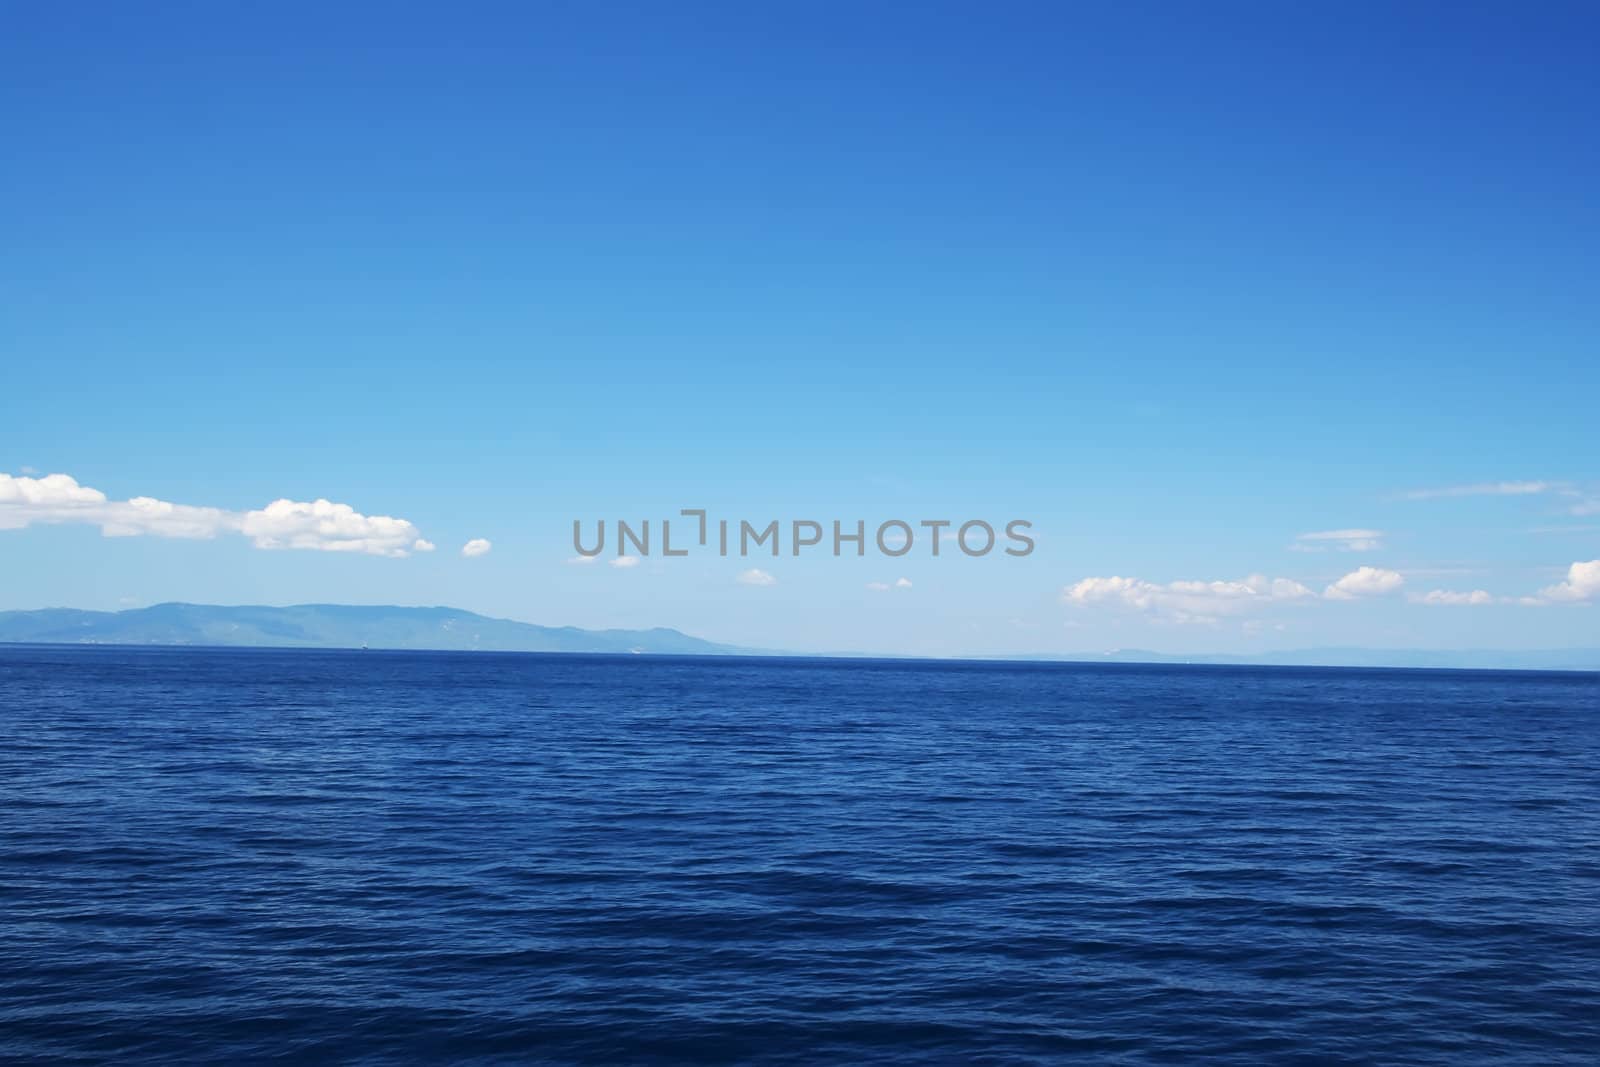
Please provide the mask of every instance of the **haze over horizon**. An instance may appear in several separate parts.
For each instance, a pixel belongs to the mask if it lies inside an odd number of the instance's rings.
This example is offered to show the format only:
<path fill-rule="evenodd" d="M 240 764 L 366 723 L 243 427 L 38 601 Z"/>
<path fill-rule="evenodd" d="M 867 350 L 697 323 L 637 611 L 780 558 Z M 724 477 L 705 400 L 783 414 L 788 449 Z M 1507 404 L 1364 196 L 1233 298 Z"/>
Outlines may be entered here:
<path fill-rule="evenodd" d="M 926 6 L 852 11 L 847 34 L 822 11 L 707 8 L 708 14 L 487 6 L 445 27 L 424 14 L 353 4 L 311 9 L 97 8 L 95 35 L 68 9 L 16 9 L 0 46 L 0 102 L 10 121 L 0 333 L 8 374 L 0 415 L 0 610 L 194 603 L 445 603 L 490 616 L 591 629 L 665 627 L 739 646 L 944 656 L 1057 654 L 1099 647 L 1247 654 L 1313 647 L 1529 649 L 1600 646 L 1600 360 L 1600 163 L 1594 10 L 1256 10 L 1250 35 L 1209 13 Z M 572 522 L 675 520 L 686 507 L 748 521 L 1029 520 L 1038 547 L 1026 557 L 790 555 L 574 560 Z"/>
<path fill-rule="evenodd" d="M 369 650 L 449 652 L 509 652 L 709 656 L 861 658 L 883 662 L 908 658 L 932 661 L 977 660 L 1018 663 L 1204 664 L 1373 668 L 1381 667 L 1600 672 L 1600 648 L 1568 648 L 1535 650 L 1311 648 L 1233 653 L 1162 653 L 1140 648 L 1083 648 L 1057 653 L 910 657 L 870 650 L 823 650 L 810 652 L 715 643 L 672 628 L 590 630 L 487 617 L 447 606 L 301 604 L 284 606 L 168 603 L 101 613 L 64 608 L 0 612 L 0 646 L 154 646 L 172 648 Z"/>

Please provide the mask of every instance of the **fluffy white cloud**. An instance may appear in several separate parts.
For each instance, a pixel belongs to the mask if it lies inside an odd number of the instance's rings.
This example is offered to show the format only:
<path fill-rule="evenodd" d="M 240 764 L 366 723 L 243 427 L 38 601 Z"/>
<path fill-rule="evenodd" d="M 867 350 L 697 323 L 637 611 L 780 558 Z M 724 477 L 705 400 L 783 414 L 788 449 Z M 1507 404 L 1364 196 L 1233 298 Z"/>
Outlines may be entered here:
<path fill-rule="evenodd" d="M 1444 590 L 1431 590 L 1425 593 L 1409 594 L 1407 599 L 1414 603 L 1436 606 L 1482 606 L 1496 603 L 1496 598 L 1485 590 L 1475 590 L 1467 592 Z"/>
<path fill-rule="evenodd" d="M 1600 559 L 1571 563 L 1565 581 L 1540 590 L 1539 598 L 1548 602 L 1576 602 L 1600 599 Z"/>
<path fill-rule="evenodd" d="M 623 555 L 610 560 L 609 565 L 614 568 L 625 569 L 636 567 L 641 562 L 640 557 L 632 555 Z"/>
<path fill-rule="evenodd" d="M 474 538 L 466 542 L 460 551 L 462 556 L 468 558 L 475 558 L 483 556 L 492 551 L 492 542 L 482 538 Z"/>
<path fill-rule="evenodd" d="M 338 504 L 322 499 L 307 503 L 280 499 L 262 509 L 245 513 L 239 529 L 258 547 L 266 549 L 289 548 L 355 552 L 396 557 L 408 555 L 419 538 L 417 529 L 408 521 L 386 516 L 364 516 L 345 504 Z M 182 521 L 182 516 L 175 516 L 170 520 L 163 514 L 162 521 Z"/>
<path fill-rule="evenodd" d="M 103 535 L 114 537 L 149 535 L 177 538 L 204 539 L 213 537 L 222 532 L 244 532 L 243 521 L 238 515 L 214 508 L 175 504 L 147 497 L 137 497 L 124 502 L 107 502 L 101 525 Z M 256 547 L 279 547 L 258 543 Z"/>
<path fill-rule="evenodd" d="M 36 514 L 52 511 L 66 512 L 74 508 L 91 508 L 108 503 L 105 494 L 97 490 L 79 485 L 74 478 L 63 474 L 54 474 L 39 478 L 25 476 L 17 477 L 0 473 L 0 507 L 34 509 Z M 0 522 L 9 517 L 21 517 L 22 521 L 8 529 L 27 524 L 27 514 L 20 510 L 0 512 Z"/>
<path fill-rule="evenodd" d="M 1343 576 L 1324 590 L 1324 597 L 1336 600 L 1348 600 L 1363 597 L 1384 595 L 1396 591 L 1405 581 L 1399 572 L 1368 566 L 1364 566 Z"/>
<path fill-rule="evenodd" d="M 1408 499 L 1416 500 L 1474 496 L 1508 496 L 1541 494 L 1558 488 L 1556 484 L 1543 481 L 1503 481 L 1497 482 L 1415 490 L 1402 494 Z"/>
<path fill-rule="evenodd" d="M 433 542 L 419 538 L 413 544 L 413 550 L 419 552 L 435 552 L 436 546 Z"/>
<path fill-rule="evenodd" d="M 1367 529 L 1341 529 L 1335 530 L 1311 532 L 1298 535 L 1291 548 L 1297 551 L 1310 552 L 1322 551 L 1327 548 L 1356 552 L 1376 550 L 1382 548 L 1383 531 Z"/>
<path fill-rule="evenodd" d="M 751 568 L 740 573 L 736 579 L 740 584 L 752 586 L 770 586 L 775 585 L 777 580 L 771 574 L 756 568 Z"/>
<path fill-rule="evenodd" d="M 1315 592 L 1300 583 L 1287 579 L 1270 579 L 1259 574 L 1234 581 L 1178 581 L 1162 584 L 1118 576 L 1086 578 L 1062 590 L 1062 602 L 1083 605 L 1110 604 L 1181 622 L 1214 622 L 1217 616 L 1246 614 L 1269 605 L 1313 598 Z"/>
<path fill-rule="evenodd" d="M 908 578 L 902 577 L 895 580 L 894 587 L 898 589 L 911 589 L 913 584 Z"/>
<path fill-rule="evenodd" d="M 218 508 L 178 504 L 143 496 L 119 502 L 63 473 L 37 478 L 0 474 L 0 529 L 17 529 L 36 524 L 76 523 L 99 526 L 105 536 L 155 536 L 175 538 L 208 539 L 225 533 L 245 535 L 257 548 L 344 551 L 395 557 L 432 549 L 409 521 L 386 516 L 366 516 L 347 505 L 323 500 L 300 502 L 280 499 L 259 510 L 236 512 Z"/>

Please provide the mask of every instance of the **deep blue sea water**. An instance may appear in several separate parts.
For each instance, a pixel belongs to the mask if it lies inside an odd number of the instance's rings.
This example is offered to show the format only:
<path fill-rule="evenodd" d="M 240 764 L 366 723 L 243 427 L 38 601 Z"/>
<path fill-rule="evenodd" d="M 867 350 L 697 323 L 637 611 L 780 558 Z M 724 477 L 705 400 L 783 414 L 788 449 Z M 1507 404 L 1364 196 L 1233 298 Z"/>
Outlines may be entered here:
<path fill-rule="evenodd" d="M 498 1061 L 511 1062 L 1177 1062 L 1594 1064 L 1600 1054 L 1600 676 L 1574 674 L 276 651 L 5 647 L 0 661 L 0 1061 Z"/>

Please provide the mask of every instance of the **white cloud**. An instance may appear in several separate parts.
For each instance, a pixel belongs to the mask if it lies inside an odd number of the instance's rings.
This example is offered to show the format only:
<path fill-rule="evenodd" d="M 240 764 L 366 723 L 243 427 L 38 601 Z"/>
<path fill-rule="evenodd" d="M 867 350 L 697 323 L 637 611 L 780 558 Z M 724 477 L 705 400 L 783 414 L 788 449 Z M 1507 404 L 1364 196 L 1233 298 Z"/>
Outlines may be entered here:
<path fill-rule="evenodd" d="M 108 502 L 101 525 L 103 535 L 110 537 L 128 537 L 144 535 L 192 539 L 207 539 L 228 531 L 242 532 L 252 537 L 257 548 L 285 548 L 259 536 L 257 529 L 246 528 L 245 520 L 259 512 L 248 512 L 242 517 L 216 508 L 181 505 L 146 497 L 136 497 L 124 502 Z M 405 545 L 403 539 L 396 544 Z"/>
<path fill-rule="evenodd" d="M 1600 515 L 1600 490 L 1592 484 L 1587 485 L 1558 481 L 1506 481 L 1430 489 L 1414 490 L 1401 494 L 1404 498 L 1418 500 L 1451 497 L 1486 496 L 1519 496 L 1545 494 L 1554 494 L 1566 500 L 1565 511 L 1572 516 Z"/>
<path fill-rule="evenodd" d="M 435 552 L 436 546 L 433 542 L 419 538 L 414 543 L 412 547 L 414 551 L 421 552 Z"/>
<path fill-rule="evenodd" d="M 1583 562 L 1575 562 L 1571 564 L 1565 581 L 1542 589 L 1538 598 L 1547 602 L 1579 602 L 1600 599 L 1600 559 Z"/>
<path fill-rule="evenodd" d="M 884 582 L 874 581 L 866 584 L 866 588 L 871 591 L 880 592 L 886 592 L 891 588 L 889 584 Z"/>
<path fill-rule="evenodd" d="M 1508 481 L 1415 490 L 1400 494 L 1402 498 L 1419 500 L 1453 497 L 1486 496 L 1521 496 L 1545 494 L 1555 495 L 1566 501 L 1563 507 L 1567 514 L 1580 517 L 1600 514 L 1600 485 L 1539 480 L 1535 481 Z"/>
<path fill-rule="evenodd" d="M 614 568 L 625 569 L 636 567 L 640 562 L 640 557 L 632 555 L 623 555 L 609 560 L 609 565 Z"/>
<path fill-rule="evenodd" d="M 280 499 L 262 509 L 245 513 L 240 529 L 258 548 L 273 549 L 285 548 L 356 552 L 390 556 L 406 556 L 419 538 L 416 528 L 409 521 L 385 516 L 364 516 L 345 504 L 338 504 L 322 499 L 307 503 Z M 176 509 L 184 513 L 212 510 L 185 508 L 156 501 L 136 499 L 130 504 L 150 506 L 152 521 L 181 523 L 192 520 L 192 516 L 181 514 L 168 515 L 163 509 Z"/>
<path fill-rule="evenodd" d="M 902 576 L 895 581 L 894 586 L 897 589 L 907 589 L 912 588 L 913 584 L 910 580 Z"/>
<path fill-rule="evenodd" d="M 1431 590 L 1425 593 L 1408 594 L 1407 599 L 1414 603 L 1435 606 L 1479 606 L 1495 604 L 1497 598 L 1483 590 L 1475 590 L 1467 592 L 1444 590 Z"/>
<path fill-rule="evenodd" d="M 1327 548 L 1353 552 L 1372 551 L 1382 548 L 1383 531 L 1367 529 L 1341 529 L 1305 533 L 1297 536 L 1295 542 L 1291 547 L 1294 551 L 1313 552 L 1322 551 Z"/>
<path fill-rule="evenodd" d="M 1368 566 L 1364 566 L 1343 576 L 1324 590 L 1324 597 L 1336 600 L 1348 600 L 1363 597 L 1384 595 L 1396 591 L 1404 582 L 1404 577 L 1399 572 Z"/>
<path fill-rule="evenodd" d="M 236 512 L 218 508 L 178 504 L 142 496 L 118 502 L 62 473 L 40 478 L 0 474 L 0 529 L 18 529 L 37 524 L 82 524 L 99 526 L 104 536 L 118 537 L 147 535 L 172 538 L 209 539 L 225 533 L 246 535 L 257 548 L 343 551 L 402 558 L 414 551 L 426 551 L 416 527 L 405 519 L 361 514 L 348 505 L 328 501 L 298 502 L 280 499 L 259 510 Z"/>
<path fill-rule="evenodd" d="M 1476 496 L 1508 496 L 1541 494 L 1557 488 L 1556 484 L 1543 481 L 1502 481 L 1497 482 L 1415 490 L 1402 494 L 1405 498 L 1415 500 Z"/>
<path fill-rule="evenodd" d="M 1600 514 L 1600 494 L 1588 493 L 1576 490 L 1566 490 L 1563 495 L 1573 500 L 1567 510 L 1570 515 L 1583 517 Z"/>
<path fill-rule="evenodd" d="M 565 561 L 567 565 L 591 565 L 598 562 L 600 558 L 599 554 L 593 555 L 584 555 L 580 554 L 569 558 Z"/>
<path fill-rule="evenodd" d="M 108 503 L 105 494 L 91 488 L 80 486 L 74 478 L 63 474 L 54 474 L 41 478 L 0 474 L 0 507 L 28 507 L 36 509 L 68 509 L 78 507 L 87 508 Z M 23 520 L 8 529 L 27 525 L 27 515 L 20 512 L 0 512 L 0 520 L 9 515 L 20 515 Z"/>
<path fill-rule="evenodd" d="M 771 586 L 776 584 L 776 579 L 770 574 L 755 567 L 742 572 L 737 576 L 737 580 L 740 584 L 752 586 Z"/>
<path fill-rule="evenodd" d="M 1214 622 L 1217 616 L 1249 613 L 1269 605 L 1312 598 L 1315 592 L 1300 583 L 1287 579 L 1269 579 L 1261 575 L 1252 575 L 1236 581 L 1175 581 L 1164 585 L 1120 576 L 1086 578 L 1062 590 L 1062 602 L 1083 605 L 1110 604 L 1181 622 Z"/>
<path fill-rule="evenodd" d="M 474 538 L 465 543 L 461 550 L 461 556 L 468 558 L 482 557 L 492 551 L 492 542 L 482 538 Z"/>

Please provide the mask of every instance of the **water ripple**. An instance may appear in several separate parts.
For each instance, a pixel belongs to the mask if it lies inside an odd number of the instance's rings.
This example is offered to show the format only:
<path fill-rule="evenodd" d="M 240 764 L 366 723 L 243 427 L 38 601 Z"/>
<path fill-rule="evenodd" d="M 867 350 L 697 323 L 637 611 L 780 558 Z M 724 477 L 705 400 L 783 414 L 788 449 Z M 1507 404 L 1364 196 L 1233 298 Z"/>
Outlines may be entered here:
<path fill-rule="evenodd" d="M 1191 1059 L 1320 1064 L 1593 1063 L 1600 1035 L 1600 683 L 1594 675 L 236 651 L 0 648 L 0 1059 L 9 1061 L 658 1062 L 1167 1062 Z"/>

